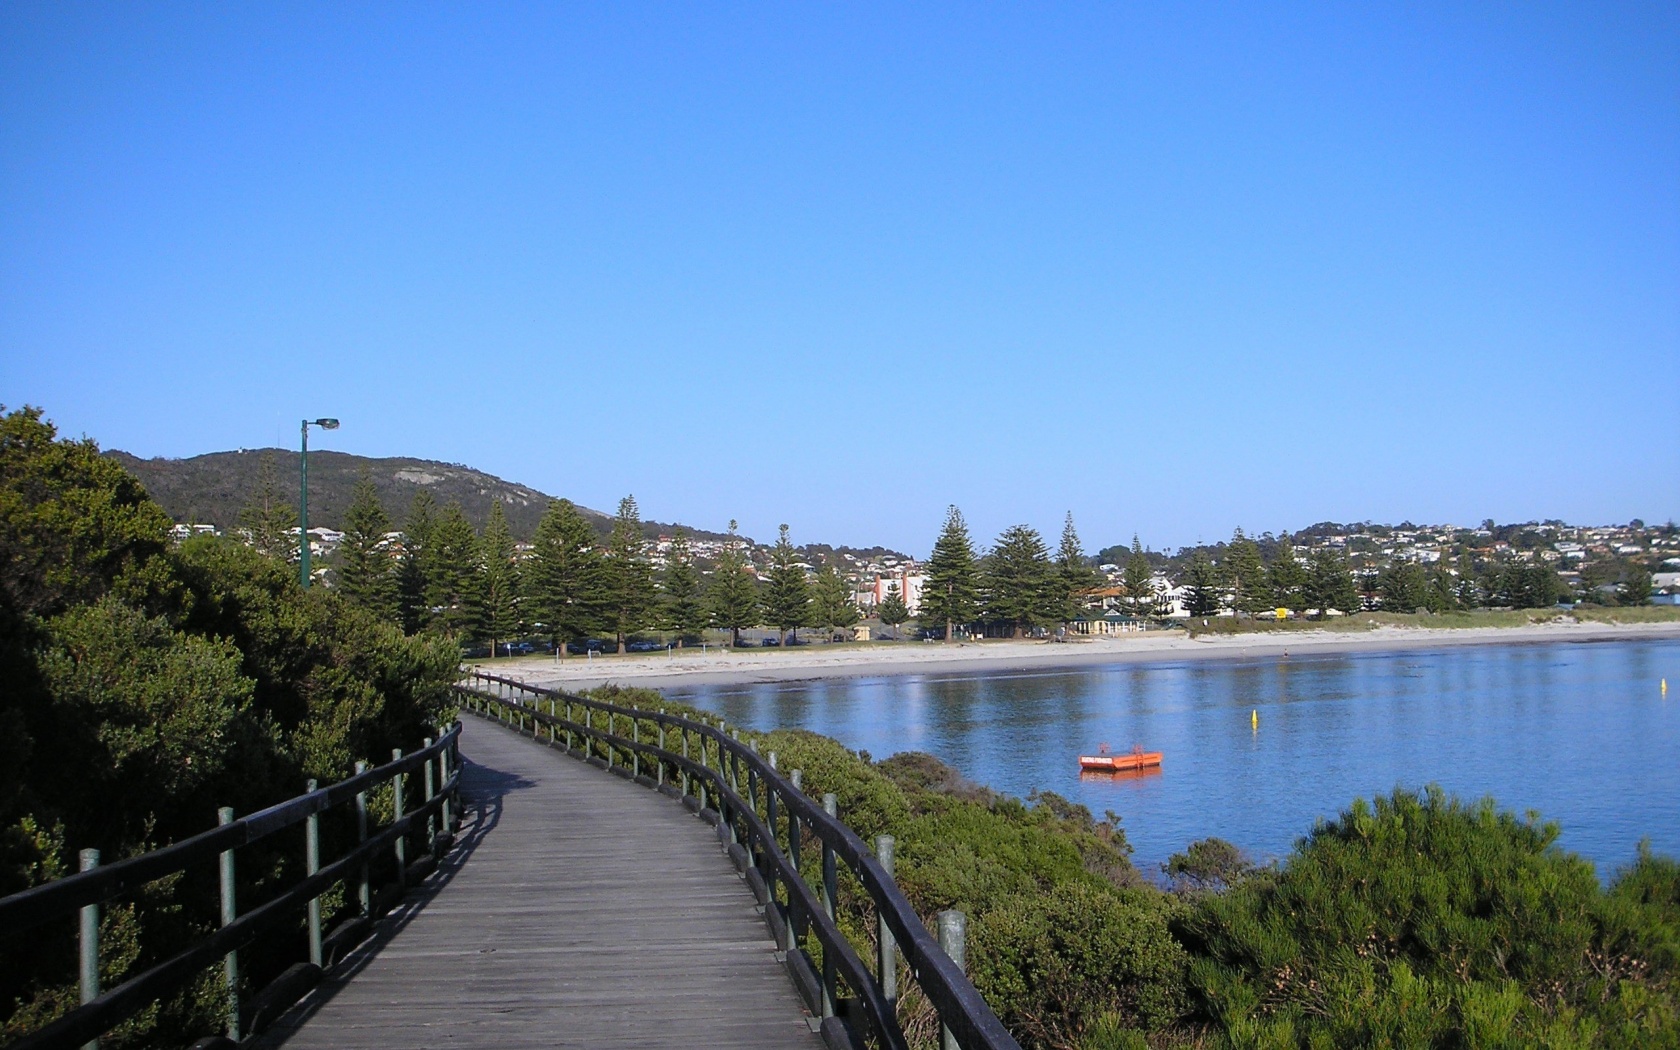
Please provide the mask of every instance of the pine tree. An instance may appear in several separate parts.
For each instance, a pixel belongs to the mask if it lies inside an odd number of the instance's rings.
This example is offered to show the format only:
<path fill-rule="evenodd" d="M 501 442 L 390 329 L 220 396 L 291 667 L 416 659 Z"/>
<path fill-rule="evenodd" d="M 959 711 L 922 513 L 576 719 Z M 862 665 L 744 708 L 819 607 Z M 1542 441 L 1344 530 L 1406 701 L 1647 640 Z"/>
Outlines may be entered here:
<path fill-rule="evenodd" d="M 1184 601 L 1186 611 L 1193 617 L 1204 617 L 1214 615 L 1221 609 L 1222 601 L 1219 574 L 1202 549 L 1197 549 L 1185 571 L 1183 582 L 1186 591 Z"/>
<path fill-rule="evenodd" d="M 798 553 L 790 542 L 788 525 L 781 524 L 778 541 L 772 551 L 769 577 L 763 598 L 764 617 L 785 637 L 791 632 L 792 639 L 797 643 L 797 629 L 811 622 L 811 605 L 810 590 L 804 567 L 799 564 Z"/>
<path fill-rule="evenodd" d="M 858 622 L 859 614 L 857 607 L 852 601 L 846 581 L 836 569 L 832 561 L 825 560 L 817 575 L 812 588 L 812 618 L 816 624 L 831 633 L 837 629 L 850 627 Z"/>
<path fill-rule="evenodd" d="M 1238 528 L 1227 548 L 1223 566 L 1225 583 L 1231 588 L 1233 607 L 1239 611 L 1254 614 L 1273 609 L 1273 596 L 1258 546 Z"/>
<path fill-rule="evenodd" d="M 729 535 L 706 592 L 706 601 L 714 626 L 731 631 L 731 644 L 738 647 L 740 643 L 740 630 L 756 622 L 759 605 L 756 580 L 747 560 L 737 533 L 738 523 L 732 519 L 729 524 Z"/>
<path fill-rule="evenodd" d="M 600 628 L 604 617 L 605 590 L 604 569 L 593 530 L 570 500 L 550 500 L 534 536 L 533 547 L 523 579 L 529 618 L 539 621 L 562 655 L 567 642 L 585 640 Z"/>
<path fill-rule="evenodd" d="M 430 620 L 430 608 L 426 601 L 426 574 L 423 562 L 424 552 L 430 540 L 435 513 L 435 501 L 429 490 L 421 489 L 414 496 L 403 531 L 403 552 L 397 570 L 397 586 L 401 623 L 404 630 L 411 634 L 423 629 Z"/>
<path fill-rule="evenodd" d="M 265 556 L 294 563 L 298 556 L 297 532 L 298 522 L 296 508 L 281 495 L 274 454 L 267 451 L 260 460 L 257 484 L 250 501 L 240 512 L 240 525 L 245 531 L 250 545 Z"/>
<path fill-rule="evenodd" d="M 926 579 L 922 592 L 920 619 L 923 624 L 942 630 L 945 641 L 952 641 L 956 626 L 973 623 L 979 612 L 979 582 L 975 554 L 965 522 L 959 509 L 953 505 L 948 507 L 947 517 L 926 569 Z"/>
<path fill-rule="evenodd" d="M 365 609 L 383 621 L 396 624 L 401 622 L 398 594 L 397 565 L 393 558 L 386 535 L 390 530 L 390 521 L 369 473 L 364 470 L 355 485 L 351 502 L 346 512 L 344 534 L 337 552 L 336 578 L 338 591 L 353 604 Z"/>
<path fill-rule="evenodd" d="M 1070 510 L 1066 515 L 1056 561 L 1053 600 L 1055 607 L 1055 616 L 1064 626 L 1081 616 L 1085 610 L 1089 592 L 1098 585 L 1099 576 L 1088 563 L 1075 527 L 1073 517 Z"/>
<path fill-rule="evenodd" d="M 435 523 L 422 560 L 426 577 L 426 601 L 429 608 L 436 610 L 432 623 L 445 633 L 465 641 L 478 637 L 482 604 L 479 591 L 478 550 L 477 538 L 459 503 L 451 500 Z"/>
<path fill-rule="evenodd" d="M 519 575 L 515 548 L 500 500 L 495 500 L 479 546 L 479 559 L 481 612 L 479 619 L 489 639 L 491 655 L 495 655 L 497 642 L 509 641 L 519 628 Z"/>
<path fill-rule="evenodd" d="M 1129 606 L 1134 616 L 1142 617 L 1158 615 L 1159 598 L 1153 583 L 1153 569 L 1138 537 L 1134 535 L 1131 552 L 1124 569 L 1123 580 Z"/>
<path fill-rule="evenodd" d="M 618 653 L 627 652 L 627 637 L 648 624 L 654 608 L 655 596 L 652 568 L 646 556 L 639 509 L 633 496 L 626 496 L 621 500 L 609 540 L 605 562 L 608 593 L 608 627 L 615 634 Z"/>
<path fill-rule="evenodd" d="M 908 609 L 904 601 L 897 581 L 889 582 L 887 591 L 877 610 L 877 616 L 882 624 L 892 629 L 894 640 L 898 638 L 898 627 L 909 619 Z"/>
<path fill-rule="evenodd" d="M 1273 599 L 1279 606 L 1298 612 L 1305 609 L 1304 591 L 1307 581 L 1306 571 L 1298 561 L 1288 533 L 1282 533 L 1279 538 L 1278 547 L 1267 570 L 1268 583 L 1271 589 Z"/>
<path fill-rule="evenodd" d="M 1305 597 L 1308 605 L 1318 609 L 1320 618 L 1333 609 L 1345 613 L 1356 612 L 1360 607 L 1359 590 L 1344 559 L 1332 550 L 1320 548 L 1313 552 L 1309 565 Z"/>
<path fill-rule="evenodd" d="M 1027 525 L 1016 525 L 1007 529 L 1001 534 L 982 567 L 986 619 L 1009 625 L 1013 636 L 1019 638 L 1026 632 L 1054 618 L 1057 611 L 1054 591 L 1053 572 L 1048 551 L 1039 533 Z"/>
<path fill-rule="evenodd" d="M 685 638 L 698 635 L 703 628 L 706 620 L 704 606 L 700 599 L 699 581 L 686 532 L 680 529 L 674 533 L 663 580 L 664 623 L 677 635 L 677 648 L 683 648 Z"/>

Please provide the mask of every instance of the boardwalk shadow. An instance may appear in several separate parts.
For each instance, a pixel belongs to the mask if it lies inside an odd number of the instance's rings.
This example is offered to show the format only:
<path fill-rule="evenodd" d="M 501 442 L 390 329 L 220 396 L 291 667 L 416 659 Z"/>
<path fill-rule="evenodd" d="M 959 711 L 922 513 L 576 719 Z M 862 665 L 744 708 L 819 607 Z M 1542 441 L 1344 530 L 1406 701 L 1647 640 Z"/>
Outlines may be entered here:
<path fill-rule="evenodd" d="M 489 767 L 462 756 L 462 820 L 455 844 L 440 861 L 436 871 L 417 887 L 412 888 L 392 910 L 375 923 L 374 932 L 339 962 L 322 984 L 287 1012 L 253 1045 L 260 1047 L 279 1047 L 356 977 L 449 885 L 501 821 L 507 794 L 537 786 L 535 780 Z"/>

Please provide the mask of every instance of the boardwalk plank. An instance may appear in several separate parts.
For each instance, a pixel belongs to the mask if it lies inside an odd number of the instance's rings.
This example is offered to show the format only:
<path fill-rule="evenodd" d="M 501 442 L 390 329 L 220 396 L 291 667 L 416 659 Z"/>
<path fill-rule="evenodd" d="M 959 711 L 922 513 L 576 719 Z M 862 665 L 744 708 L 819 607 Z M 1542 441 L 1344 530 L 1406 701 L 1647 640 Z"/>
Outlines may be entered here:
<path fill-rule="evenodd" d="M 672 1047 L 813 1048 L 819 1046 L 748 891 L 720 849 L 714 832 L 669 799 L 468 716 L 463 733 L 463 840 L 425 887 L 379 924 L 375 935 L 265 1035 L 261 1045 L 292 1050 L 422 1047 Z"/>

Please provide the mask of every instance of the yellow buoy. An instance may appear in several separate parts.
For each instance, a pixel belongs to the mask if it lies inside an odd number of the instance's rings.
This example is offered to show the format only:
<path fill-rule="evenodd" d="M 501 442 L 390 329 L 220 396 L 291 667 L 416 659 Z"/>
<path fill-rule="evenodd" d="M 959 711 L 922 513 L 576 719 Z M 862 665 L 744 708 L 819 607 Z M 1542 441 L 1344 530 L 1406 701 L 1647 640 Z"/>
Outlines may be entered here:
<path fill-rule="evenodd" d="M 1258 719 L 1257 708 L 1251 712 L 1251 726 L 1256 730 L 1258 726 Z"/>

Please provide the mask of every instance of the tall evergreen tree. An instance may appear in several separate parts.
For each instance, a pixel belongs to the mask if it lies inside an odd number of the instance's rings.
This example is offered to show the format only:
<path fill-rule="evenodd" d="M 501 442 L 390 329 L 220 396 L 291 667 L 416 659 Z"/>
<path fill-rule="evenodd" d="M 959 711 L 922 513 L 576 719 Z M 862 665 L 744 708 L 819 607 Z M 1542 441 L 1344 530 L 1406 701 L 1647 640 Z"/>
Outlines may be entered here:
<path fill-rule="evenodd" d="M 480 623 L 490 642 L 491 656 L 495 655 L 497 643 L 509 641 L 519 628 L 520 582 L 515 548 L 500 499 L 493 501 L 491 512 L 479 544 L 480 599 L 481 603 Z"/>
<path fill-rule="evenodd" d="M 1274 609 L 1272 592 L 1258 546 L 1238 528 L 1227 547 L 1225 560 L 1222 566 L 1226 584 L 1231 588 L 1233 605 L 1238 611 L 1254 614 Z"/>
<path fill-rule="evenodd" d="M 910 615 L 897 581 L 891 581 L 888 585 L 888 589 L 877 610 L 877 615 L 882 624 L 890 628 L 894 639 L 898 639 L 898 627 L 909 619 Z"/>
<path fill-rule="evenodd" d="M 607 615 L 609 627 L 615 635 L 619 654 L 626 652 L 628 636 L 648 625 L 655 607 L 655 592 L 652 567 L 646 556 L 639 509 L 633 496 L 626 496 L 620 502 L 608 544 L 605 562 L 608 593 Z"/>
<path fill-rule="evenodd" d="M 1220 574 L 1201 549 L 1197 549 L 1187 567 L 1182 581 L 1185 589 L 1184 606 L 1191 617 L 1205 617 L 1217 614 L 1223 603 L 1220 584 Z"/>
<path fill-rule="evenodd" d="M 785 637 L 791 634 L 792 640 L 797 641 L 797 628 L 811 623 L 811 596 L 805 570 L 799 563 L 798 553 L 790 542 L 788 525 L 781 524 L 778 541 L 772 551 L 768 583 L 763 598 L 764 617 Z"/>
<path fill-rule="evenodd" d="M 1305 597 L 1309 606 L 1317 608 L 1321 617 L 1333 609 L 1345 613 L 1357 612 L 1360 607 L 1359 591 L 1345 560 L 1331 549 L 1320 548 L 1311 553 Z"/>
<path fill-rule="evenodd" d="M 729 534 L 705 594 L 713 625 L 731 631 L 731 644 L 738 647 L 740 643 L 740 630 L 757 622 L 759 604 L 756 581 L 737 532 L 737 521 L 729 521 Z"/>
<path fill-rule="evenodd" d="M 430 609 L 426 599 L 427 576 L 423 561 L 425 549 L 429 543 L 435 515 L 435 501 L 429 490 L 422 488 L 414 496 L 403 531 L 403 552 L 397 570 L 398 591 L 401 623 L 405 631 L 412 634 L 426 626 L 430 619 Z"/>
<path fill-rule="evenodd" d="M 1055 616 L 1064 626 L 1083 615 L 1090 591 L 1098 586 L 1100 576 L 1088 563 L 1075 527 L 1073 517 L 1070 510 L 1066 516 L 1056 559 L 1053 589 Z"/>
<path fill-rule="evenodd" d="M 426 577 L 426 600 L 428 607 L 434 610 L 433 624 L 446 633 L 462 640 L 478 638 L 482 607 L 477 538 L 459 503 L 452 499 L 435 522 L 423 559 Z"/>
<path fill-rule="evenodd" d="M 337 590 L 350 602 L 367 610 L 383 621 L 396 624 L 401 622 L 398 591 L 397 567 L 386 535 L 390 530 L 390 522 L 369 473 L 364 469 L 353 490 L 351 502 L 346 512 L 344 533 L 336 555 Z"/>
<path fill-rule="evenodd" d="M 942 629 L 944 640 L 952 641 L 956 626 L 973 623 L 979 614 L 979 576 L 974 549 L 963 517 L 958 507 L 948 506 L 946 519 L 926 568 L 926 579 L 922 592 L 920 620 L 924 626 Z"/>
<path fill-rule="evenodd" d="M 1304 591 L 1307 581 L 1306 569 L 1296 560 L 1296 553 L 1288 533 L 1282 533 L 1279 538 L 1278 546 L 1267 569 L 1267 576 L 1273 599 L 1279 606 L 1298 612 L 1305 608 Z"/>
<path fill-rule="evenodd" d="M 1053 573 L 1048 551 L 1039 532 L 1025 525 L 1016 525 L 1005 530 L 999 537 L 982 567 L 986 619 L 1009 626 L 1014 637 L 1021 637 L 1028 631 L 1053 619 L 1057 612 Z"/>
<path fill-rule="evenodd" d="M 265 556 L 288 562 L 296 562 L 298 555 L 298 520 L 296 508 L 282 495 L 273 452 L 266 452 L 260 460 L 257 483 L 250 500 L 240 513 L 240 525 L 246 532 L 250 545 Z"/>
<path fill-rule="evenodd" d="M 1123 572 L 1123 581 L 1129 607 L 1133 615 L 1139 617 L 1158 615 L 1159 599 L 1153 583 L 1154 571 L 1138 537 L 1134 535 L 1130 554 Z"/>
<path fill-rule="evenodd" d="M 706 618 L 704 606 L 700 596 L 699 578 L 686 532 L 679 528 L 674 534 L 662 582 L 663 588 L 664 622 L 677 636 L 676 647 L 682 648 L 687 637 L 698 635 L 705 625 Z"/>
<path fill-rule="evenodd" d="M 589 524 L 570 500 L 550 500 L 534 535 L 532 551 L 523 578 L 529 618 L 540 622 L 562 655 L 568 642 L 585 640 L 601 627 L 606 596 L 602 557 L 596 546 L 596 537 Z"/>
<path fill-rule="evenodd" d="M 839 573 L 831 560 L 825 560 L 818 572 L 812 587 L 812 618 L 816 625 L 832 633 L 836 629 L 851 627 L 859 621 L 859 612 L 852 600 L 846 581 Z"/>

